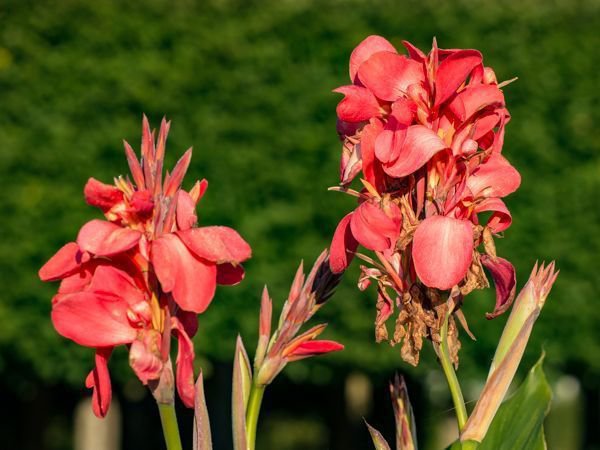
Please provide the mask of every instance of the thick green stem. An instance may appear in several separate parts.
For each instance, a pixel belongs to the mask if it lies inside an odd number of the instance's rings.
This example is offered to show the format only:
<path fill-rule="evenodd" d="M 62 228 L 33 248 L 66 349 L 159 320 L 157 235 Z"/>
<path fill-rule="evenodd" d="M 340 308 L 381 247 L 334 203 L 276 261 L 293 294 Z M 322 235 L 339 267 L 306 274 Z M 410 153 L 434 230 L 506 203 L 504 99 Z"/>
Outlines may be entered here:
<path fill-rule="evenodd" d="M 182 450 L 182 446 L 179 431 L 176 415 L 174 404 L 157 403 L 159 409 L 162 427 L 167 450 Z"/>
<path fill-rule="evenodd" d="M 456 413 L 459 431 L 462 430 L 468 418 L 462 392 L 452 363 L 449 355 L 448 342 L 448 323 L 451 312 L 447 314 L 441 330 L 441 341 L 439 347 L 439 358 L 448 383 L 452 398 Z"/>
<path fill-rule="evenodd" d="M 247 450 L 255 450 L 256 433 L 262 400 L 266 386 L 254 384 L 253 383 L 248 401 L 246 412 L 246 434 Z"/>

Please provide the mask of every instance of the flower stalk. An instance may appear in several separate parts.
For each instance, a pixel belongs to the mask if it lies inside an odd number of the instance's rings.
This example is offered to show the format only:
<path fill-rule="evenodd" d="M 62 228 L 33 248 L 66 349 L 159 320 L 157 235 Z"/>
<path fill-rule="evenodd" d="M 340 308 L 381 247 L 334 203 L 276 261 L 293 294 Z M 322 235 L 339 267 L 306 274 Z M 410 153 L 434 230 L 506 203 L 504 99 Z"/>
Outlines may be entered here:
<path fill-rule="evenodd" d="M 260 385 L 253 383 L 248 402 L 246 414 L 246 441 L 248 450 L 254 450 L 255 448 L 257 426 L 262 402 L 266 386 Z"/>
<path fill-rule="evenodd" d="M 175 408 L 173 403 L 157 403 L 159 411 L 167 450 L 182 450 L 182 446 L 179 431 L 176 415 Z"/>

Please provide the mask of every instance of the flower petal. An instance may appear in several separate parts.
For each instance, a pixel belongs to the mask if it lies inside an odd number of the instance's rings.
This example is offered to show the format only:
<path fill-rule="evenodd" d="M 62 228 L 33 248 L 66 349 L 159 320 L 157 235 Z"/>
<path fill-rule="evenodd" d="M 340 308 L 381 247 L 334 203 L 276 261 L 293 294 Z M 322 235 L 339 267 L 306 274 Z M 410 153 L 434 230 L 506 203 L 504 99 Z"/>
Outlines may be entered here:
<path fill-rule="evenodd" d="M 193 253 L 199 257 L 218 264 L 227 263 L 240 263 L 251 257 L 251 249 L 249 245 L 236 231 L 231 228 L 223 226 L 209 226 L 176 232 L 181 240 Z"/>
<path fill-rule="evenodd" d="M 350 56 L 349 71 L 351 81 L 355 82 L 356 75 L 361 64 L 371 57 L 375 53 L 383 51 L 392 52 L 396 53 L 396 50 L 392 44 L 383 37 L 376 35 L 371 35 L 364 39 L 353 51 Z"/>
<path fill-rule="evenodd" d="M 64 278 L 78 270 L 81 265 L 89 259 L 89 255 L 79 249 L 79 247 L 74 241 L 66 244 L 41 267 L 38 273 L 39 276 L 42 281 L 55 281 Z"/>
<path fill-rule="evenodd" d="M 444 290 L 450 289 L 462 280 L 471 264 L 473 251 L 473 234 L 471 222 L 443 216 L 432 216 L 420 223 L 414 235 L 412 254 L 417 275 L 425 285 Z"/>
<path fill-rule="evenodd" d="M 471 191 L 475 197 L 504 197 L 517 190 L 521 181 L 520 173 L 499 153 L 493 153 L 487 160 L 473 171 L 472 175 L 467 178 L 467 186 Z"/>
<path fill-rule="evenodd" d="M 93 178 L 89 178 L 84 188 L 84 194 L 85 200 L 89 205 L 97 207 L 103 211 L 106 212 L 123 200 L 123 193 L 115 186 L 103 183 Z"/>
<path fill-rule="evenodd" d="M 415 125 L 407 128 L 405 140 L 396 160 L 388 165 L 384 165 L 384 170 L 388 175 L 399 178 L 409 175 L 421 167 L 429 161 L 433 155 L 446 148 L 446 144 L 437 134 L 427 127 L 420 125 Z"/>
<path fill-rule="evenodd" d="M 515 298 L 516 286 L 516 275 L 514 267 L 509 261 L 499 257 L 492 257 L 488 255 L 481 255 L 481 261 L 484 267 L 489 271 L 493 278 L 496 290 L 496 304 L 493 313 L 486 313 L 486 318 L 491 319 L 500 315 L 506 311 L 512 304 Z"/>
<path fill-rule="evenodd" d="M 375 159 L 375 142 L 377 137 L 383 128 L 382 122 L 378 119 L 373 119 L 370 123 L 365 126 L 362 131 L 360 143 L 360 151 L 362 162 L 362 170 L 366 180 L 377 189 L 383 189 L 384 182 L 384 174 L 380 163 Z"/>
<path fill-rule="evenodd" d="M 95 219 L 85 224 L 81 229 L 77 238 L 77 243 L 82 251 L 87 251 L 98 256 L 111 256 L 128 250 L 134 247 L 139 241 L 142 235 L 139 231 L 128 228 L 121 227 L 111 222 Z"/>
<path fill-rule="evenodd" d="M 244 268 L 240 265 L 235 265 L 227 263 L 217 265 L 217 283 L 221 285 L 236 285 L 241 282 L 244 278 L 245 274 Z"/>
<path fill-rule="evenodd" d="M 195 257 L 175 234 L 165 234 L 152 243 L 151 260 L 158 278 L 164 291 L 171 292 L 176 303 L 184 310 L 199 313 L 204 312 L 212 300 L 216 289 L 216 283 L 217 269 L 215 264 Z"/>
<path fill-rule="evenodd" d="M 196 202 L 190 194 L 183 190 L 179 190 L 177 197 L 177 204 L 176 215 L 177 225 L 179 230 L 187 230 L 193 227 L 197 224 L 196 206 Z"/>
<path fill-rule="evenodd" d="M 150 381 L 160 379 L 163 369 L 163 364 L 160 353 L 162 336 L 157 330 L 145 330 L 131 345 L 129 352 L 129 363 L 136 375 L 145 386 Z"/>
<path fill-rule="evenodd" d="M 178 338 L 178 352 L 176 362 L 176 383 L 179 396 L 186 407 L 190 408 L 194 407 L 195 388 L 194 377 L 193 363 L 195 356 L 193 343 L 182 325 L 176 317 L 171 318 L 172 328 L 172 333 Z"/>
<path fill-rule="evenodd" d="M 91 347 L 107 347 L 131 343 L 135 338 L 137 333 L 128 320 L 128 304 L 124 299 L 116 297 L 86 292 L 62 295 L 53 305 L 51 316 L 54 326 L 59 334 L 74 341 L 80 345 Z"/>
<path fill-rule="evenodd" d="M 369 119 L 373 117 L 380 117 L 381 113 L 379 103 L 373 93 L 364 87 L 352 85 L 338 87 L 332 92 L 340 93 L 346 96 L 337 104 L 336 112 L 339 119 L 346 122 L 361 122 Z"/>
<path fill-rule="evenodd" d="M 438 106 L 452 96 L 456 91 L 465 81 L 467 77 L 476 66 L 482 63 L 482 57 L 479 51 L 473 50 L 462 50 L 453 52 L 441 62 L 437 70 L 435 83 L 436 89 L 435 102 L 434 106 Z"/>
<path fill-rule="evenodd" d="M 108 411 L 112 397 L 112 392 L 110 376 L 107 364 L 113 349 L 112 347 L 100 347 L 96 349 L 95 360 L 95 367 L 88 375 L 85 382 L 87 388 L 93 389 L 92 408 L 95 415 L 100 418 L 104 418 Z"/>
<path fill-rule="evenodd" d="M 343 350 L 344 346 L 337 342 L 329 340 L 312 340 L 301 343 L 287 357 L 289 361 L 294 361 L 310 357 Z"/>
<path fill-rule="evenodd" d="M 358 73 L 358 77 L 365 87 L 366 87 L 381 100 L 390 101 L 394 101 L 406 94 L 409 85 L 422 82 L 425 78 L 422 64 L 421 64 L 402 55 L 386 51 L 382 51 L 374 54 L 360 66 Z"/>
<path fill-rule="evenodd" d="M 478 85 L 474 86 L 469 86 L 463 90 L 448 104 L 448 108 L 458 117 L 460 121 L 464 121 L 477 112 L 488 106 L 496 104 L 500 107 L 504 106 L 504 96 L 501 90 L 495 85 Z"/>
<path fill-rule="evenodd" d="M 352 234 L 350 227 L 350 222 L 354 212 L 353 212 L 346 215 L 339 223 L 335 230 L 330 248 L 330 257 L 329 261 L 330 267 L 333 273 L 341 273 L 346 269 L 352 260 L 357 249 L 358 243 Z"/>
<path fill-rule="evenodd" d="M 401 214 L 397 205 L 393 203 L 389 203 L 388 207 L 390 216 L 378 206 L 370 202 L 363 202 L 356 210 L 352 216 L 350 223 L 351 230 L 354 237 L 361 245 L 368 249 L 376 251 L 383 251 L 392 247 L 395 243 L 400 232 L 401 222 Z"/>
<path fill-rule="evenodd" d="M 478 204 L 477 205 L 474 211 L 477 213 L 487 211 L 493 211 L 492 215 L 488 219 L 487 225 L 493 233 L 499 233 L 509 228 L 512 222 L 512 216 L 503 201 L 498 198 L 488 198 Z"/>

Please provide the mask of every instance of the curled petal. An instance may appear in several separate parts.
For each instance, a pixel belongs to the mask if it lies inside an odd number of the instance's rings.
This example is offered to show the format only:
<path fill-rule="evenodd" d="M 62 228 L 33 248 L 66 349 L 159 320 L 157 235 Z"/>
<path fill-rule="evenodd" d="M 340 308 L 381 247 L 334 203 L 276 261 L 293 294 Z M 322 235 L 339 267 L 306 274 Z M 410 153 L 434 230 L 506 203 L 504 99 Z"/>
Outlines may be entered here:
<path fill-rule="evenodd" d="M 102 265 L 95 270 L 89 287 L 89 290 L 95 293 L 115 296 L 123 299 L 132 307 L 139 304 L 147 304 L 145 295 L 143 291 L 139 289 L 132 277 L 124 271 L 108 265 Z"/>
<path fill-rule="evenodd" d="M 193 343 L 182 325 L 177 318 L 172 318 L 172 333 L 178 338 L 178 352 L 176 362 L 176 383 L 179 396 L 184 404 L 189 408 L 194 408 L 195 389 L 193 363 L 195 355 Z"/>
<path fill-rule="evenodd" d="M 244 278 L 245 274 L 244 268 L 240 265 L 235 265 L 227 263 L 217 265 L 217 283 L 221 285 L 236 285 L 241 282 Z"/>
<path fill-rule="evenodd" d="M 177 200 L 176 219 L 179 230 L 187 230 L 193 227 L 197 224 L 196 203 L 197 203 L 191 195 L 181 189 L 177 196 Z"/>
<path fill-rule="evenodd" d="M 330 267 L 333 273 L 341 273 L 347 268 L 353 258 L 357 248 L 358 244 L 357 240 L 354 237 L 350 228 L 350 222 L 354 213 L 349 213 L 340 221 L 335 231 L 330 248 L 330 257 L 329 261 Z"/>
<path fill-rule="evenodd" d="M 366 38 L 355 48 L 351 54 L 349 68 L 350 79 L 354 82 L 358 71 L 361 64 L 371 57 L 375 53 L 383 51 L 396 53 L 396 50 L 392 44 L 383 37 L 376 35 L 371 35 Z"/>
<path fill-rule="evenodd" d="M 437 134 L 427 127 L 420 125 L 415 125 L 407 128 L 405 138 L 396 160 L 388 165 L 384 165 L 384 170 L 388 175 L 399 178 L 409 175 L 427 163 L 431 157 L 440 151 L 446 148 L 446 144 Z"/>
<path fill-rule="evenodd" d="M 151 192 L 147 190 L 142 190 L 140 191 L 136 191 L 132 196 L 130 203 L 130 208 L 137 216 L 143 220 L 145 220 L 151 217 L 153 213 L 154 207 L 154 202 L 153 197 Z"/>
<path fill-rule="evenodd" d="M 488 255 L 481 255 L 481 261 L 485 268 L 489 271 L 493 278 L 496 290 L 496 304 L 493 313 L 486 313 L 486 318 L 491 319 L 500 315 L 508 309 L 514 301 L 516 289 L 516 275 L 514 267 L 509 261 L 499 257 L 492 257 Z"/>
<path fill-rule="evenodd" d="M 89 178 L 84 188 L 84 194 L 85 200 L 89 205 L 97 207 L 104 212 L 106 212 L 123 200 L 123 193 L 117 187 L 103 183 L 93 178 Z"/>
<path fill-rule="evenodd" d="M 141 382 L 145 385 L 152 380 L 158 380 L 161 376 L 163 368 L 163 363 L 160 356 L 161 344 L 161 334 L 155 330 L 144 331 L 141 339 L 134 340 L 130 348 L 129 357 L 129 362 L 131 367 Z"/>
<path fill-rule="evenodd" d="M 425 285 L 443 290 L 450 289 L 461 281 L 465 276 L 472 262 L 473 244 L 473 233 L 471 223 L 467 221 L 444 216 L 432 216 L 420 223 L 414 235 L 412 254 L 417 275 Z"/>
<path fill-rule="evenodd" d="M 386 51 L 382 51 L 374 54 L 360 66 L 358 73 L 358 77 L 363 84 L 380 99 L 386 101 L 394 101 L 406 94 L 409 85 L 424 81 L 424 73 L 422 64 L 398 54 Z"/>
<path fill-rule="evenodd" d="M 38 273 L 39 276 L 42 281 L 55 281 L 64 278 L 78 270 L 81 265 L 89 259 L 89 255 L 87 253 L 80 250 L 78 245 L 75 242 L 71 242 L 66 244 L 42 266 Z"/>
<path fill-rule="evenodd" d="M 158 278 L 164 291 L 172 293 L 175 302 L 184 310 L 199 313 L 204 312 L 214 297 L 216 286 L 217 267 L 214 263 L 202 260 L 194 256 L 175 234 L 166 234 L 153 242 L 151 255 L 151 259 Z"/>
<path fill-rule="evenodd" d="M 519 187 L 521 180 L 520 174 L 503 156 L 498 153 L 493 153 L 487 160 L 473 171 L 472 175 L 467 178 L 467 186 L 471 191 L 475 197 L 504 197 L 515 191 Z"/>
<path fill-rule="evenodd" d="M 55 328 L 59 334 L 74 341 L 80 345 L 91 347 L 107 347 L 130 343 L 135 339 L 137 332 L 130 324 L 128 318 L 128 305 L 126 301 L 120 298 L 87 292 L 79 292 L 79 293 L 62 295 L 58 301 L 53 304 L 51 317 Z"/>
<path fill-rule="evenodd" d="M 112 399 L 112 392 L 110 376 L 107 364 L 113 349 L 112 347 L 101 347 L 96 349 L 95 360 L 95 367 L 88 375 L 85 382 L 86 388 L 93 389 L 92 408 L 94 413 L 97 417 L 102 418 L 106 416 Z"/>
<path fill-rule="evenodd" d="M 492 211 L 492 215 L 488 219 L 487 225 L 493 233 L 499 233 L 509 228 L 512 222 L 512 216 L 503 201 L 498 198 L 487 198 L 476 206 L 475 211 L 477 213 L 487 211 Z"/>
<path fill-rule="evenodd" d="M 355 239 L 366 248 L 376 251 L 383 251 L 392 247 L 395 243 L 400 231 L 401 223 L 401 214 L 397 205 L 393 203 L 388 204 L 389 215 L 378 206 L 370 202 L 363 202 L 356 210 L 352 216 L 350 223 L 350 228 Z"/>
<path fill-rule="evenodd" d="M 193 187 L 190 191 L 189 193 L 192 198 L 196 204 L 199 202 L 204 195 L 206 191 L 208 186 L 208 182 L 205 178 L 201 180 L 196 182 Z"/>
<path fill-rule="evenodd" d="M 452 53 L 441 62 L 437 70 L 435 82 L 436 91 L 435 100 L 435 106 L 438 106 L 451 97 L 466 80 L 467 77 L 476 66 L 482 63 L 482 57 L 479 51 L 473 50 L 460 50 Z"/>
<path fill-rule="evenodd" d="M 222 226 L 210 226 L 180 231 L 177 234 L 181 240 L 196 256 L 218 264 L 227 263 L 240 263 L 251 257 L 251 249 L 248 243 L 234 230 L 228 227 Z"/>
<path fill-rule="evenodd" d="M 461 122 L 471 117 L 472 115 L 488 106 L 496 104 L 501 108 L 504 104 L 504 96 L 501 90 L 495 85 L 478 85 L 467 87 L 462 91 L 449 103 L 448 108 L 458 117 Z"/>
<path fill-rule="evenodd" d="M 373 117 L 377 117 L 381 116 L 380 106 L 375 96 L 367 89 L 360 86 L 351 85 L 339 87 L 332 92 L 342 93 L 345 97 L 341 100 L 336 109 L 337 115 L 340 120 L 347 122 L 361 122 L 369 119 Z"/>
<path fill-rule="evenodd" d="M 139 241 L 142 235 L 139 231 L 128 228 L 124 228 L 110 222 L 95 219 L 85 224 L 81 229 L 77 238 L 77 243 L 82 251 L 86 251 L 98 256 L 111 256 L 128 250 L 134 247 Z"/>
<path fill-rule="evenodd" d="M 392 163 L 398 159 L 401 153 L 407 133 L 407 128 L 405 125 L 397 123 L 398 122 L 391 117 L 381 134 L 380 132 L 375 141 L 375 154 L 378 160 L 385 164 L 388 163 Z"/>
<path fill-rule="evenodd" d="M 411 43 L 405 40 L 402 43 L 408 52 L 410 58 L 420 62 L 422 62 L 426 61 L 427 57 L 423 52 Z"/>

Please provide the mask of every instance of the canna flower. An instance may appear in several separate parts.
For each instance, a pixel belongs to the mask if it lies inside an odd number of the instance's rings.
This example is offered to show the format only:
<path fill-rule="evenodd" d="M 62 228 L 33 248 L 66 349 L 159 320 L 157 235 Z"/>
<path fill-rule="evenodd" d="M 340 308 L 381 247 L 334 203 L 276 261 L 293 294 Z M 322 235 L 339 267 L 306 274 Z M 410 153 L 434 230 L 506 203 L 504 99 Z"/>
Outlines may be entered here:
<path fill-rule="evenodd" d="M 170 336 L 178 340 L 176 384 L 180 397 L 186 406 L 193 407 L 194 401 L 193 345 L 191 340 L 198 328 L 196 315 L 205 311 L 213 299 L 217 284 L 234 285 L 244 278 L 243 262 L 251 256 L 251 248 L 232 228 L 217 226 L 197 227 L 196 206 L 206 191 L 207 180 L 198 181 L 189 192 L 180 187 L 191 158 L 191 148 L 184 154 L 171 173 L 167 172 L 163 180 L 163 160 L 170 123 L 163 119 L 157 142 L 144 116 L 140 163 L 130 145 L 125 142 L 125 151 L 133 179 L 118 177 L 112 186 L 90 178 L 84 189 L 85 201 L 103 212 L 105 220 L 93 219 L 80 228 L 76 241 L 65 245 L 39 270 L 42 281 L 62 281 L 52 303 L 52 321 L 58 333 L 82 345 L 96 349 L 96 364 L 86 381 L 86 387 L 94 389 L 93 409 L 97 416 L 104 417 L 110 404 L 111 390 L 107 364 L 113 348 L 118 345 L 128 345 L 130 365 L 142 383 L 148 384 L 159 402 L 172 402 L 172 366 L 170 358 Z"/>
<path fill-rule="evenodd" d="M 377 340 L 387 337 L 385 323 L 396 307 L 400 310 L 392 343 L 410 336 L 417 343 L 424 337 L 438 339 L 439 306 L 453 289 L 458 294 L 458 302 L 472 290 L 489 286 L 484 270 L 489 272 L 496 284 L 496 306 L 488 318 L 494 317 L 509 309 L 515 294 L 515 270 L 510 262 L 496 255 L 494 239 L 511 225 L 512 218 L 503 198 L 515 191 L 520 185 L 520 175 L 502 154 L 505 126 L 510 119 L 501 88 L 509 82 L 498 83 L 494 71 L 484 65 L 482 55 L 476 50 L 440 49 L 434 39 L 432 50 L 427 55 L 407 41 L 402 42 L 408 54 L 399 54 L 395 47 L 381 36 L 369 36 L 351 53 L 349 70 L 351 83 L 333 91 L 345 95 L 337 106 L 338 132 L 343 142 L 340 177 L 340 186 L 333 189 L 358 197 L 358 207 L 341 220 L 332 239 L 330 265 L 335 274 L 344 271 L 356 254 L 371 265 L 363 266 L 359 286 L 362 290 L 375 280 L 378 294 Z M 417 344 L 412 352 L 403 351 L 404 358 L 416 364 Z M 357 252 L 359 245 L 376 253 L 373 259 Z M 355 177 L 360 177 L 363 188 L 358 192 L 350 186 Z"/>

